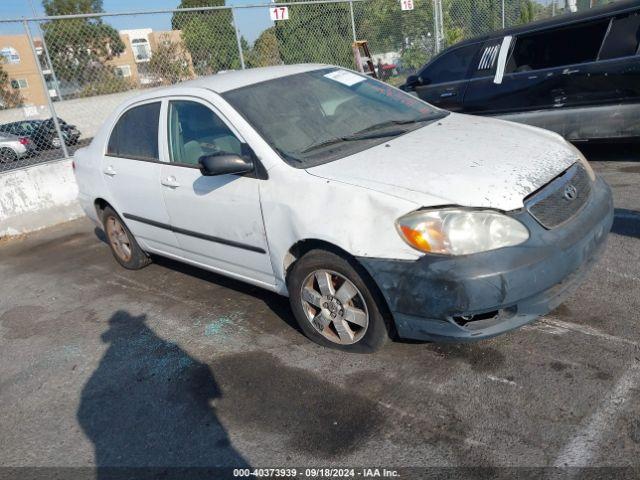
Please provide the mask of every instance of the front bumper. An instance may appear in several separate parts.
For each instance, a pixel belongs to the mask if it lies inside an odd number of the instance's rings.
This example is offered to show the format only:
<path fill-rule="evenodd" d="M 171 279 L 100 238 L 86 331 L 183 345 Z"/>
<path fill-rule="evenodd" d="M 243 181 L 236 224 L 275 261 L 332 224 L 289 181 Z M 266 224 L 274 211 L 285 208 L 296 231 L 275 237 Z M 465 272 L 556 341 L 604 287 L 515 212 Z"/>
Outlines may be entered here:
<path fill-rule="evenodd" d="M 415 261 L 380 259 L 362 257 L 358 259 L 374 279 L 386 300 L 393 316 L 399 337 L 422 340 L 449 341 L 469 341 L 492 337 L 528 323 L 556 308 L 580 282 L 603 249 L 613 221 L 613 203 L 610 189 L 601 178 L 596 178 L 590 198 L 580 212 L 567 223 L 551 230 L 546 230 L 524 210 L 513 215 L 531 231 L 529 240 L 520 245 L 487 252 L 457 257 L 426 255 Z"/>

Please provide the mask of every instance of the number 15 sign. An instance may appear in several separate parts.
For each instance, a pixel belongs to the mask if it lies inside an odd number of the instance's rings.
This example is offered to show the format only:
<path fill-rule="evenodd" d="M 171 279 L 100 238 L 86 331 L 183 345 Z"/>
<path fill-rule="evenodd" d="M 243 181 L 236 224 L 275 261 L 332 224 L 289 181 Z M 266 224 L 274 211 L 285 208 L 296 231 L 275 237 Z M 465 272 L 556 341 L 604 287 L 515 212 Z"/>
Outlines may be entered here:
<path fill-rule="evenodd" d="M 413 0 L 400 0 L 401 6 L 401 10 L 412 10 L 414 9 L 414 5 Z"/>
<path fill-rule="evenodd" d="M 289 16 L 288 7 L 284 6 L 273 6 L 275 7 L 270 7 L 270 16 L 271 20 L 275 21 L 282 20 L 288 20 Z"/>

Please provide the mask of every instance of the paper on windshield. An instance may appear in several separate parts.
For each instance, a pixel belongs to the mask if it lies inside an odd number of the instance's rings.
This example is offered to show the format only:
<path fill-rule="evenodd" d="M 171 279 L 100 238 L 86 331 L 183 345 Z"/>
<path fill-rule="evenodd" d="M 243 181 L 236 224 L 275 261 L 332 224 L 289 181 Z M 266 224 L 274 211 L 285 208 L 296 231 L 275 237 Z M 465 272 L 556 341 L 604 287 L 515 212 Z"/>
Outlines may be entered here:
<path fill-rule="evenodd" d="M 347 86 L 352 86 L 365 80 L 365 78 L 354 73 L 348 71 L 342 70 L 336 70 L 331 72 L 324 75 L 325 77 L 343 84 Z"/>

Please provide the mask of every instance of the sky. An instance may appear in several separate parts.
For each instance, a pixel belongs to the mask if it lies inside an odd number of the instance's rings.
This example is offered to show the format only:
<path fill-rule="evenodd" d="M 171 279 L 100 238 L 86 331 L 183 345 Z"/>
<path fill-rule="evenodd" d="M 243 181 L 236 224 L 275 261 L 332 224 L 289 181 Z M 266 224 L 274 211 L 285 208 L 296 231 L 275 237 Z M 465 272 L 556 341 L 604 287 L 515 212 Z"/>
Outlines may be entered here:
<path fill-rule="evenodd" d="M 264 8 L 236 9 L 236 16 L 240 32 L 249 42 L 253 42 L 263 30 L 273 25 L 269 17 L 268 9 Z M 151 28 L 155 30 L 170 30 L 171 13 L 162 14 L 105 17 L 105 21 L 118 30 L 138 28 Z M 181 0 L 103 0 L 103 8 L 105 12 L 132 12 L 136 11 L 169 9 L 176 8 Z M 0 0 L 0 19 L 9 19 L 27 17 L 33 17 L 33 12 L 29 0 Z M 23 26 L 17 23 L 9 24 L 0 22 L 0 34 L 8 34 L 23 33 Z M 268 4 L 268 0 L 226 0 L 226 5 Z M 31 0 L 38 16 L 44 16 L 44 11 L 40 0 Z"/>

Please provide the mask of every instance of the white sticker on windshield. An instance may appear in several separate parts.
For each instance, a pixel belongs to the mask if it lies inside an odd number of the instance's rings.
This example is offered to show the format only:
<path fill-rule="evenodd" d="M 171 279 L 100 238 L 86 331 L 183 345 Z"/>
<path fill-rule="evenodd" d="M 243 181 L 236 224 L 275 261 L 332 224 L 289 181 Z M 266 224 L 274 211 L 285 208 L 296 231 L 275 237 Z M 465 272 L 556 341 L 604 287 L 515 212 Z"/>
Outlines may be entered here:
<path fill-rule="evenodd" d="M 365 78 L 354 73 L 348 71 L 342 70 L 336 70 L 326 74 L 323 76 L 325 77 L 343 84 L 347 86 L 352 86 L 365 80 Z"/>

